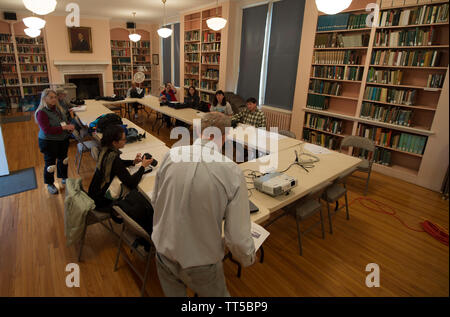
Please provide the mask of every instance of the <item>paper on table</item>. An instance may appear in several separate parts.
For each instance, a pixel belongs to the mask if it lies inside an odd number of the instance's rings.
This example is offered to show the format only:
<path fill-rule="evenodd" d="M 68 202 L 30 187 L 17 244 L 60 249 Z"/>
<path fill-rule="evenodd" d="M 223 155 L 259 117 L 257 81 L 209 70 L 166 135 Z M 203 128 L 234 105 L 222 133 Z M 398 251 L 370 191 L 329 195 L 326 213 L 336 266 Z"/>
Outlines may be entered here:
<path fill-rule="evenodd" d="M 259 249 L 262 244 L 266 239 L 269 235 L 270 233 L 261 226 L 253 222 L 251 224 L 251 234 L 254 241 L 255 248 L 255 252 Z"/>
<path fill-rule="evenodd" d="M 71 110 L 73 110 L 75 112 L 80 112 L 85 111 L 87 110 L 87 106 L 85 104 L 84 106 L 80 106 L 71 108 Z"/>
<path fill-rule="evenodd" d="M 305 143 L 303 148 L 307 150 L 313 154 L 330 154 L 331 152 L 331 151 L 323 147 L 313 144 L 309 143 Z"/>

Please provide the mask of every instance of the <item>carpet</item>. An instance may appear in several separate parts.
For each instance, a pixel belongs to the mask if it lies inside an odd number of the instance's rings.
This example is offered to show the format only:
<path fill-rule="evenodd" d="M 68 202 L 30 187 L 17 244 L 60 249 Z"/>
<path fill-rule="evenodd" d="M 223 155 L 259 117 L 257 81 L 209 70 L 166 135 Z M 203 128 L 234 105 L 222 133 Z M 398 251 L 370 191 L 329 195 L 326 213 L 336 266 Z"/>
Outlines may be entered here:
<path fill-rule="evenodd" d="M 35 171 L 34 167 L 30 168 L 12 172 L 9 175 L 0 177 L 0 197 L 3 197 L 23 192 L 37 188 L 37 184 Z"/>

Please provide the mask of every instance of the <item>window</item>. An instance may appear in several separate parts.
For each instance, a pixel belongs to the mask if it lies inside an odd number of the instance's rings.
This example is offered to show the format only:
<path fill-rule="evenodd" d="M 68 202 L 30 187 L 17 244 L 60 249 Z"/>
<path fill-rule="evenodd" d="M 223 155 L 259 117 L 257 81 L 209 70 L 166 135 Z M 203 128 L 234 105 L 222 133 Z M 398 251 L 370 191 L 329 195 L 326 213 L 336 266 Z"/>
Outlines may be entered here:
<path fill-rule="evenodd" d="M 163 83 L 169 82 L 173 83 L 178 88 L 180 84 L 180 79 L 179 75 L 180 71 L 180 22 L 175 24 L 165 26 L 174 30 L 171 36 L 167 38 L 162 38 L 162 75 Z"/>
<path fill-rule="evenodd" d="M 259 103 L 289 110 L 292 108 L 297 73 L 298 59 L 303 19 L 305 0 L 282 0 L 277 2 L 271 1 L 267 4 L 249 8 L 243 10 L 240 65 L 237 93 L 246 99 L 252 96 L 258 99 Z"/>

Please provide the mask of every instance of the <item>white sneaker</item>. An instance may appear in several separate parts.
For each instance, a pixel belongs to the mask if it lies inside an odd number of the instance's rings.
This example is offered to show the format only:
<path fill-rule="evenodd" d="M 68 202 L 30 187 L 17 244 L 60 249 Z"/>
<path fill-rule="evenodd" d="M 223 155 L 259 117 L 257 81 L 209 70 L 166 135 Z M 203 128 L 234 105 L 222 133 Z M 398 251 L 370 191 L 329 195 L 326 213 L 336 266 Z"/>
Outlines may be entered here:
<path fill-rule="evenodd" d="M 54 195 L 57 194 L 58 194 L 58 190 L 53 184 L 51 185 L 47 185 L 48 191 L 49 193 Z"/>
<path fill-rule="evenodd" d="M 48 167 L 47 170 L 48 173 L 54 173 L 56 169 L 56 166 L 54 165 L 52 165 Z"/>

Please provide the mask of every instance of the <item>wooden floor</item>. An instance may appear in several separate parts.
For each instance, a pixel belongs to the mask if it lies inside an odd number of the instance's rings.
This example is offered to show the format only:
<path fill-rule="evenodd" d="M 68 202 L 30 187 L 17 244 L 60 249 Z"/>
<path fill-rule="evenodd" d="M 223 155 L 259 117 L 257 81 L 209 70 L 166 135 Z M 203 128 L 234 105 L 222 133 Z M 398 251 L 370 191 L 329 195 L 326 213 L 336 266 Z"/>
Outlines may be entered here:
<path fill-rule="evenodd" d="M 322 296 L 449 296 L 449 249 L 425 233 L 408 230 L 396 218 L 369 210 L 354 200 L 362 195 L 364 181 L 357 177 L 351 177 L 348 182 L 349 200 L 354 201 L 350 208 L 350 221 L 346 220 L 343 211 L 334 217 L 334 235 L 326 234 L 325 240 L 321 239 L 319 226 L 304 237 L 304 255 L 299 257 L 295 221 L 292 216 L 283 217 L 268 228 L 271 234 L 264 245 L 265 253 L 264 263 L 257 263 L 243 270 L 241 279 L 236 277 L 236 266 L 229 261 L 225 261 L 225 274 L 231 296 L 284 296 L 289 297 Z M 55 196 L 48 194 L 42 178 L 44 162 L 37 143 L 37 124 L 32 120 L 27 122 L 2 124 L 10 172 L 35 166 L 38 185 L 37 189 L 0 199 L 0 296 L 139 296 L 140 282 L 124 260 L 120 260 L 120 269 L 114 273 L 113 268 L 118 242 L 100 224 L 88 228 L 83 260 L 80 264 L 80 288 L 66 288 L 66 265 L 76 261 L 78 246 L 66 247 L 64 232 L 64 192 Z M 441 200 L 441 194 L 373 172 L 368 197 L 393 207 L 399 217 L 412 227 L 419 228 L 419 222 L 428 219 L 448 229 L 449 217 L 449 206 L 447 201 Z M 368 288 L 365 284 L 366 275 L 365 268 L 368 263 L 377 263 L 380 268 L 380 288 Z M 163 296 L 153 262 L 150 277 L 146 287 L 147 296 Z M 89 185 L 95 166 L 93 159 L 86 154 L 80 172 L 85 188 Z M 168 129 L 162 129 L 159 136 L 169 147 L 176 141 L 169 139 Z M 151 131 L 152 118 L 137 123 L 146 130 Z M 69 171 L 69 177 L 78 177 L 72 160 Z M 74 158 L 76 143 L 70 143 L 70 158 Z M 143 271 L 143 265 L 139 259 L 129 256 Z"/>

